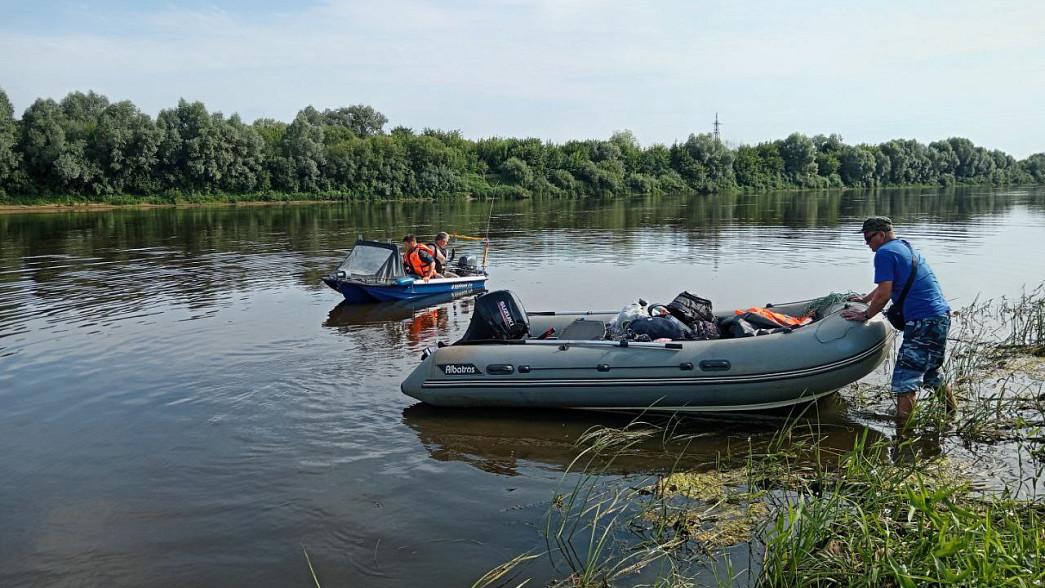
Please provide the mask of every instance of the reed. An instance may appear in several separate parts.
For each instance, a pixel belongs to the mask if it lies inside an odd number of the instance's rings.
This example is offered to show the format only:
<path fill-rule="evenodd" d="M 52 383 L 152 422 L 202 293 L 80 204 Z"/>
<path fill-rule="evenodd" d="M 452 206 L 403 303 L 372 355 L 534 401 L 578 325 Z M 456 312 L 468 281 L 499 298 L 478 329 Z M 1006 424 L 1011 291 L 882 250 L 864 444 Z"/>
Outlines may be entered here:
<path fill-rule="evenodd" d="M 744 439 L 714 463 L 691 471 L 675 468 L 653 476 L 600 476 L 606 465 L 640 439 L 676 438 L 648 424 L 590 431 L 570 479 L 567 491 L 557 493 L 548 517 L 546 554 L 563 576 L 556 585 L 583 587 L 637 584 L 639 577 L 657 586 L 689 586 L 703 569 L 721 585 L 792 586 L 986 586 L 1045 582 L 1045 506 L 1037 498 L 1017 499 L 1007 490 L 987 496 L 975 488 L 958 464 L 921 448 L 925 440 L 917 436 L 895 440 L 873 438 L 867 430 L 858 436 L 851 450 L 840 453 L 823 447 L 824 434 L 813 415 L 794 418 L 768 439 Z M 732 561 L 721 557 L 731 546 L 760 546 L 763 557 L 738 573 Z M 506 568 L 513 568 L 513 583 L 524 576 L 515 566 L 538 556 L 528 553 L 484 576 L 485 580 L 503 579 Z M 652 580 L 641 573 L 656 563 Z M 593 471 L 583 472 L 588 464 L 599 464 Z"/>
<path fill-rule="evenodd" d="M 1013 346 L 1029 348 L 1037 355 L 1042 355 L 1045 344 L 1045 283 L 1042 283 L 1029 294 L 1025 292 L 1017 299 L 1010 301 L 1003 301 L 1003 310 L 1009 320 L 1010 332 L 1009 337 L 1006 343 Z"/>
<path fill-rule="evenodd" d="M 839 451 L 824 444 L 826 433 L 816 414 L 796 414 L 770 435 L 735 438 L 716 460 L 698 467 L 682 466 L 696 427 L 682 418 L 660 423 L 637 419 L 624 428 L 594 428 L 581 438 L 577 457 L 564 475 L 545 518 L 545 553 L 521 556 L 494 571 L 512 571 L 512 583 L 526 576 L 519 566 L 537 557 L 548 557 L 561 575 L 556 586 L 648 585 L 670 587 L 705 585 L 709 577 L 720 586 L 1002 586 L 1045 585 L 1045 503 L 1040 492 L 1045 478 L 1045 380 L 1032 355 L 1042 345 L 1045 287 L 1015 300 L 998 304 L 977 301 L 957 312 L 947 369 L 966 400 L 955 415 L 942 402 L 920 403 L 908 425 L 890 439 L 863 429 L 849 450 Z M 1020 479 L 1005 481 L 995 473 L 989 493 L 968 462 L 956 462 L 943 448 L 947 443 L 990 453 L 1001 444 L 1016 448 Z M 666 451 L 678 452 L 672 468 L 646 475 L 610 475 L 612 463 L 641 443 L 660 442 Z M 739 547 L 755 554 L 745 570 L 725 555 Z M 870 402 L 874 387 L 860 386 L 854 402 Z"/>
<path fill-rule="evenodd" d="M 958 586 L 1035 585 L 1045 580 L 1045 539 L 1040 523 L 1044 506 L 1036 500 L 1016 500 L 1006 495 L 976 496 L 969 483 L 951 473 L 945 460 L 923 461 L 913 451 L 907 460 L 895 461 L 898 448 L 902 454 L 906 440 L 897 447 L 860 440 L 845 460 L 844 467 L 832 470 L 831 485 L 818 495 L 797 489 L 776 506 L 778 513 L 766 537 L 766 555 L 759 586 Z"/>

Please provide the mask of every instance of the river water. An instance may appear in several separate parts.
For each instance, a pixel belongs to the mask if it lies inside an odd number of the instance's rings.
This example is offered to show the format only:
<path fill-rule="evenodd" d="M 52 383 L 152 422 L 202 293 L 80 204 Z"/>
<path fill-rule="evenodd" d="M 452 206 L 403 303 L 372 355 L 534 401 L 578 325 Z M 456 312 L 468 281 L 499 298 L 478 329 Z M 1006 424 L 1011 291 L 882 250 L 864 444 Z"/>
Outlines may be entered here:
<path fill-rule="evenodd" d="M 955 308 L 983 299 L 1017 296 L 1045 281 L 1045 188 L 973 189 L 798 193 L 617 200 L 290 205 L 0 214 L 0 586 L 314 585 L 304 551 L 324 586 L 465 586 L 516 554 L 544 549 L 543 518 L 576 450 L 571 443 L 590 426 L 624 424 L 627 417 L 584 413 L 445 411 L 417 405 L 397 388 L 426 345 L 460 336 L 468 324 L 470 299 L 420 309 L 391 305 L 347 306 L 318 279 L 338 263 L 357 236 L 398 241 L 409 231 L 427 237 L 440 230 L 491 237 L 489 288 L 515 290 L 530 310 L 618 309 L 638 297 L 666 303 L 683 289 L 702 294 L 722 309 L 801 299 L 872 287 L 871 255 L 858 232 L 862 217 L 887 214 L 932 264 Z M 732 438 L 772 433 L 779 421 L 747 417 L 690 423 L 704 435 L 692 450 L 697 459 L 713 459 Z M 820 406 L 820 418 L 842 448 L 864 427 L 881 428 L 881 419 L 849 408 L 845 390 Z M 620 463 L 621 472 L 654 474 L 670 466 L 655 450 Z M 560 576 L 544 561 L 527 568 L 538 584 Z M 885 366 L 867 378 L 872 383 L 886 382 Z M 476 245 L 462 242 L 457 253 L 480 253 Z"/>

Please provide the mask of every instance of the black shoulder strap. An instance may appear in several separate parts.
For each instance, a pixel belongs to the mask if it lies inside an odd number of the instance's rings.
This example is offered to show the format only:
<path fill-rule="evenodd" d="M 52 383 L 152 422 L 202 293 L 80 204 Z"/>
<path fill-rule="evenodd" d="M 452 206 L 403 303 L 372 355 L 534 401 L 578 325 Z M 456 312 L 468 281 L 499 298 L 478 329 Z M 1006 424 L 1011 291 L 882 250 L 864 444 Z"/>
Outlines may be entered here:
<path fill-rule="evenodd" d="M 915 279 L 918 268 L 918 260 L 910 244 L 906 240 L 901 240 L 909 249 L 911 251 L 912 263 L 912 269 L 904 288 L 899 298 L 896 303 L 902 309 L 906 297 Z"/>

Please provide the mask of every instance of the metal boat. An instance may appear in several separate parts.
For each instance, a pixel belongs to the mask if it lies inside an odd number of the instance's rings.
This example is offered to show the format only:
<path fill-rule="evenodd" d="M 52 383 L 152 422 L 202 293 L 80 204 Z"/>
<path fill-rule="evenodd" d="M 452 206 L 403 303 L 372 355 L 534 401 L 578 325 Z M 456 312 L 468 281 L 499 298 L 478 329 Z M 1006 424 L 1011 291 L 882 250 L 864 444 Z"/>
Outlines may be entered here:
<path fill-rule="evenodd" d="M 431 405 L 463 407 L 528 407 L 676 411 L 739 411 L 777 408 L 817 400 L 867 375 L 888 356 L 892 339 L 888 322 L 879 315 L 864 323 L 846 320 L 839 313 L 846 307 L 865 308 L 859 303 L 839 301 L 817 311 L 809 324 L 756 336 L 689 341 L 643 342 L 604 339 L 605 324 L 613 315 L 603 311 L 526 313 L 513 293 L 500 291 L 477 297 L 472 322 L 463 339 L 455 344 L 426 349 L 424 358 L 400 386 L 403 393 Z M 764 305 L 782 315 L 802 316 L 814 301 Z M 733 315 L 733 311 L 715 315 L 718 321 Z"/>
<path fill-rule="evenodd" d="M 485 268 L 474 255 L 462 255 L 451 268 L 461 277 L 447 278 L 433 278 L 426 282 L 405 272 L 402 258 L 395 244 L 361 240 L 356 242 L 348 256 L 328 275 L 322 277 L 323 282 L 343 295 L 348 303 L 367 303 L 417 299 L 449 294 L 456 297 L 485 291 L 485 286 L 488 276 Z"/>

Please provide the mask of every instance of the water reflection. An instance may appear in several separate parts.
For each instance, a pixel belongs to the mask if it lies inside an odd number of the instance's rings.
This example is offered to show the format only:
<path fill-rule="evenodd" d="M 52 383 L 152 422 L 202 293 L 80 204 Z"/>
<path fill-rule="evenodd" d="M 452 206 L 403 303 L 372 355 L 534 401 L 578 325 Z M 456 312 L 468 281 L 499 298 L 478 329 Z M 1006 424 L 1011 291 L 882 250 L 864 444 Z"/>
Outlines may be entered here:
<path fill-rule="evenodd" d="M 71 296 L 67 286 L 139 296 L 160 291 L 188 302 L 220 297 L 225 292 L 282 280 L 289 272 L 301 285 L 320 289 L 319 277 L 340 259 L 358 235 L 377 240 L 399 240 L 403 231 L 426 235 L 447 227 L 466 234 L 489 234 L 495 240 L 494 259 L 520 238 L 533 252 L 562 246 L 555 234 L 568 230 L 579 244 L 587 242 L 584 232 L 591 231 L 592 253 L 598 256 L 610 234 L 615 250 L 606 254 L 620 256 L 622 248 L 641 255 L 652 226 L 660 233 L 714 243 L 724 227 L 781 227 L 793 229 L 833 229 L 850 220 L 874 214 L 890 215 L 899 227 L 925 222 L 960 224 L 972 219 L 996 216 L 1020 205 L 1041 212 L 1045 207 L 1045 189 L 927 188 L 831 192 L 734 193 L 683 197 L 663 196 L 631 199 L 495 202 L 428 202 L 221 208 L 186 208 L 0 215 L 0 283 L 26 280 L 34 294 L 57 301 Z M 112 280 L 129 269 L 134 272 L 111 289 Z M 457 254 L 474 252 L 469 244 L 462 243 Z M 293 266 L 286 266 L 287 254 L 298 256 Z"/>
<path fill-rule="evenodd" d="M 380 323 L 391 321 L 401 321 L 415 316 L 419 310 L 423 310 L 454 301 L 452 293 L 447 293 L 418 299 L 387 302 L 360 304 L 355 304 L 343 301 L 331 310 L 323 326 L 344 331 L 349 330 L 355 326 Z"/>
<path fill-rule="evenodd" d="M 475 296 L 456 297 L 448 293 L 414 300 L 365 304 L 353 304 L 343 301 L 330 311 L 322 326 L 344 335 L 356 335 L 368 340 L 381 340 L 391 348 L 403 347 L 414 351 L 439 342 L 450 342 L 456 338 L 455 333 L 462 332 L 467 326 Z"/>
<path fill-rule="evenodd" d="M 402 422 L 413 430 L 433 460 L 463 462 L 485 472 L 508 476 L 519 476 L 521 468 L 534 465 L 557 472 L 567 471 L 587 446 L 581 441 L 586 432 L 605 427 L 623 429 L 635 422 L 650 423 L 671 431 L 676 440 L 666 445 L 659 436 L 631 446 L 623 453 L 606 460 L 607 474 L 656 474 L 703 469 L 729 455 L 743 455 L 753 445 L 758 447 L 798 420 L 798 430 L 813 429 L 821 452 L 827 455 L 837 455 L 852 450 L 857 439 L 866 434 L 870 443 L 883 437 L 882 433 L 850 418 L 845 401 L 836 396 L 824 399 L 812 406 L 791 410 L 750 414 L 689 415 L 676 419 L 661 415 L 581 411 L 452 409 L 416 404 L 403 409 Z"/>

